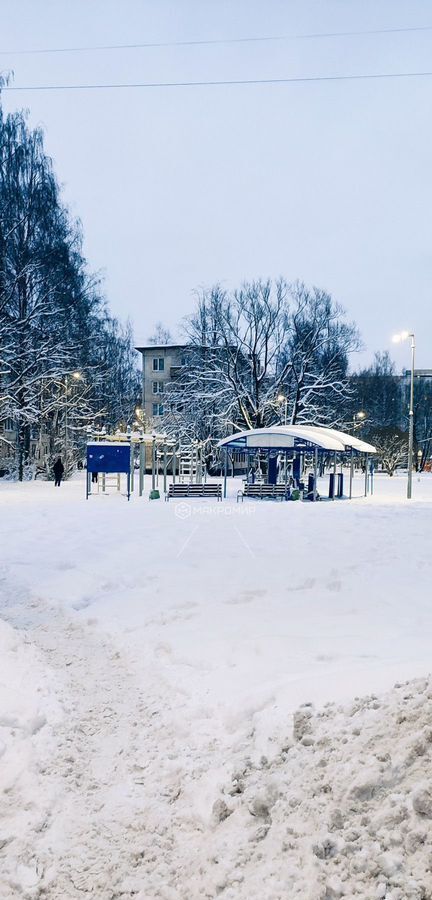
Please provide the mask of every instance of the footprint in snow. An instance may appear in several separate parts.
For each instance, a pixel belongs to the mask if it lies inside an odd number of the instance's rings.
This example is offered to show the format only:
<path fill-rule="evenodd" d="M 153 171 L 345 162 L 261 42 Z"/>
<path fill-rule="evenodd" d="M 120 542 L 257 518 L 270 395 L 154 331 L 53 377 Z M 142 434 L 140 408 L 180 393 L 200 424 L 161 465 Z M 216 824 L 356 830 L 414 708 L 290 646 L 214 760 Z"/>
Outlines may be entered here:
<path fill-rule="evenodd" d="M 237 595 L 226 600 L 225 603 L 230 605 L 243 604 L 249 603 L 256 599 L 263 597 L 267 594 L 267 590 L 254 589 L 256 590 L 246 590 Z"/>
<path fill-rule="evenodd" d="M 302 582 L 296 585 L 291 585 L 286 588 L 290 592 L 297 591 L 309 590 L 313 588 L 316 582 L 316 578 L 307 578 Z"/>

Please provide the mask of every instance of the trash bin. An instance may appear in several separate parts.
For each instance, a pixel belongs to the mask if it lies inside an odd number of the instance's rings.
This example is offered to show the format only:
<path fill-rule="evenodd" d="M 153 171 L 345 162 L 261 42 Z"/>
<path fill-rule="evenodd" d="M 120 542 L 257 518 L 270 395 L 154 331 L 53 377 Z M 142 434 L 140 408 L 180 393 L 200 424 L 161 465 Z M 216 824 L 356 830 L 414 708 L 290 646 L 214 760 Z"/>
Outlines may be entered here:
<path fill-rule="evenodd" d="M 300 499 L 300 493 L 299 489 L 295 488 L 291 491 L 290 498 L 290 499 L 295 501 Z"/>
<path fill-rule="evenodd" d="M 308 480 L 307 499 L 313 501 L 314 497 L 314 486 L 315 480 L 314 476 L 311 472 L 308 476 Z"/>
<path fill-rule="evenodd" d="M 342 499 L 343 495 L 343 485 L 344 477 L 343 473 L 338 473 L 337 490 L 337 497 Z"/>

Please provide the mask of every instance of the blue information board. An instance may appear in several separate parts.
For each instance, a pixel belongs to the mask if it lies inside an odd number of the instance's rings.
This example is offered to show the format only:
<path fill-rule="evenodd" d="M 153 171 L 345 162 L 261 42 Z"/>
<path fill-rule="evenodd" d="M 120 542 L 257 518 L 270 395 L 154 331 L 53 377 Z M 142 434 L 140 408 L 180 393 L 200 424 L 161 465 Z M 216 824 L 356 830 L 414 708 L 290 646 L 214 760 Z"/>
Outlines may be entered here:
<path fill-rule="evenodd" d="M 130 471 L 130 444 L 117 444 L 95 443 L 87 445 L 87 471 L 101 473 L 124 473 L 128 474 Z"/>
<path fill-rule="evenodd" d="M 130 496 L 131 476 L 131 445 L 129 443 L 117 443 L 99 442 L 97 443 L 87 444 L 86 496 L 88 498 L 91 492 L 91 475 L 95 473 L 103 475 L 112 473 L 116 474 L 123 473 L 127 474 L 127 496 L 129 501 Z"/>

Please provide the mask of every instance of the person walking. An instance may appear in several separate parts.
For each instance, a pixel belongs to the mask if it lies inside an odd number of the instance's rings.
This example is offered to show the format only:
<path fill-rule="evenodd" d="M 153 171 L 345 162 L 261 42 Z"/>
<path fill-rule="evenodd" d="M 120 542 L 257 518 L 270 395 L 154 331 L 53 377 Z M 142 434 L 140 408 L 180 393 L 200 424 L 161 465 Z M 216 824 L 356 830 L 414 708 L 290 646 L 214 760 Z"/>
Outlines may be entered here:
<path fill-rule="evenodd" d="M 60 486 L 62 477 L 64 473 L 64 467 L 60 457 L 59 456 L 54 464 L 53 469 L 54 474 L 55 478 L 55 486 Z"/>

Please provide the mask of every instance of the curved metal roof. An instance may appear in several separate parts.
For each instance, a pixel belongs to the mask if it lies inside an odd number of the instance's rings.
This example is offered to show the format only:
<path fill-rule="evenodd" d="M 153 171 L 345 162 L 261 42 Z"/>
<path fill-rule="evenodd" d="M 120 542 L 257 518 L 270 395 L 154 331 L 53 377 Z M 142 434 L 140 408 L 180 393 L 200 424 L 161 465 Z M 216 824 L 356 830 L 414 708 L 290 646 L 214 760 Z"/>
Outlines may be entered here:
<path fill-rule="evenodd" d="M 219 447 L 230 447 L 234 449 L 260 448 L 300 449 L 305 445 L 329 451 L 348 452 L 352 449 L 359 453 L 376 453 L 376 448 L 352 435 L 332 429 L 313 425 L 275 425 L 264 428 L 247 430 L 230 435 L 218 442 Z"/>

